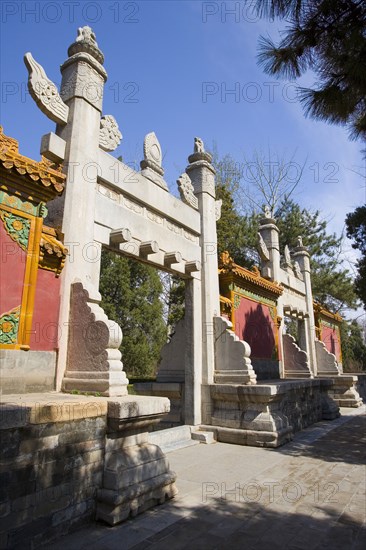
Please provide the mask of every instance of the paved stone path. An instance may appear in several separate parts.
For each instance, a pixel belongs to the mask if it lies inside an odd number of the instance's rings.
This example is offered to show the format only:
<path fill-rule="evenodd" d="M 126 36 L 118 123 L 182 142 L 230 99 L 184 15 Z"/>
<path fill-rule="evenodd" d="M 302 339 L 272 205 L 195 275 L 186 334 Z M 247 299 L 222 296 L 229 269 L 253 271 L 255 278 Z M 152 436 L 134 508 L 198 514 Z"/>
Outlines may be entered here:
<path fill-rule="evenodd" d="M 96 525 L 60 539 L 58 543 L 48 547 L 53 550 L 118 550 L 160 550 L 239 549 L 274 550 L 279 549 L 308 550 L 364 550 L 366 546 L 366 499 L 365 495 L 366 433 L 365 407 L 357 410 L 344 409 L 342 417 L 332 422 L 321 422 L 297 435 L 292 443 L 275 450 L 238 446 L 219 443 L 185 448 L 167 454 L 171 467 L 177 472 L 179 495 L 173 500 L 113 528 L 100 525 Z"/>

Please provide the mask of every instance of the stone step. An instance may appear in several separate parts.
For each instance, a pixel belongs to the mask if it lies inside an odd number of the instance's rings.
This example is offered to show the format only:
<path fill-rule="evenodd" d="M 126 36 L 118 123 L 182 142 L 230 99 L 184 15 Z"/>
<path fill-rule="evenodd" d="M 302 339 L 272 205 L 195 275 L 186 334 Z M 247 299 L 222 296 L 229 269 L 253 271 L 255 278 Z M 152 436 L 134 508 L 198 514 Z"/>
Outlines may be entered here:
<path fill-rule="evenodd" d="M 151 443 L 159 446 L 164 453 L 167 453 L 176 450 L 194 445 L 198 445 L 201 441 L 192 439 L 191 432 L 191 427 L 187 425 L 182 425 L 184 426 L 179 426 L 149 433 L 149 443 Z"/>
<path fill-rule="evenodd" d="M 192 429 L 191 436 L 193 440 L 196 440 L 200 442 L 200 443 L 209 444 L 216 443 L 213 432 L 197 430 L 193 431 Z"/>

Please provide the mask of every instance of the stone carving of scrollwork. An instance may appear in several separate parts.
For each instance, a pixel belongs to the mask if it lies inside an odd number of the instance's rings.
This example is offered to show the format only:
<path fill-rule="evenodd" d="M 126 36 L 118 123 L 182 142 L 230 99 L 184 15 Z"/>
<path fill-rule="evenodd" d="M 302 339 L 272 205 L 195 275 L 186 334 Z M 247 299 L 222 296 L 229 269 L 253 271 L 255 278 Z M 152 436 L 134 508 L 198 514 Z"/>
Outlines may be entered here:
<path fill-rule="evenodd" d="M 293 265 L 293 270 L 296 277 L 297 278 L 301 280 L 303 280 L 303 275 L 302 275 L 300 267 L 298 262 L 296 260 Z"/>
<path fill-rule="evenodd" d="M 192 184 L 191 180 L 187 173 L 183 173 L 177 180 L 178 187 L 182 201 L 184 202 L 193 208 L 198 209 L 198 200 L 194 193 L 194 188 Z"/>
<path fill-rule="evenodd" d="M 292 262 L 290 252 L 288 245 L 285 245 L 284 249 L 284 253 L 285 265 L 287 267 L 292 268 Z"/>
<path fill-rule="evenodd" d="M 31 52 L 24 55 L 24 61 L 29 73 L 28 86 L 30 94 L 41 111 L 49 118 L 55 122 L 62 125 L 66 124 L 68 120 L 69 108 L 63 101 L 56 86 L 47 76 L 42 66 L 32 57 Z"/>
<path fill-rule="evenodd" d="M 221 217 L 222 200 L 220 199 L 215 201 L 215 217 L 216 221 L 219 221 Z"/>
<path fill-rule="evenodd" d="M 261 234 L 258 231 L 258 251 L 260 256 L 263 261 L 269 261 L 270 259 L 270 257 L 268 249 L 264 240 Z"/>
<path fill-rule="evenodd" d="M 102 150 L 109 152 L 114 151 L 120 143 L 122 138 L 122 134 L 119 130 L 118 125 L 115 119 L 112 115 L 106 115 L 101 118 L 100 124 L 99 141 L 99 145 Z"/>

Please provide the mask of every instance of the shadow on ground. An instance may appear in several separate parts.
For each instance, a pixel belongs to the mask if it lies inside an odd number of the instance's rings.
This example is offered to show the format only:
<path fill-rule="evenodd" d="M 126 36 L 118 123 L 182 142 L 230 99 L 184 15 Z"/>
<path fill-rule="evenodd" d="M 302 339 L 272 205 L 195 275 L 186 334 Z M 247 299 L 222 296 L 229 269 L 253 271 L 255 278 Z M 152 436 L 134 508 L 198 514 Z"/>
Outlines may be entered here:
<path fill-rule="evenodd" d="M 364 550 L 366 533 L 361 520 L 357 520 L 350 514 L 337 512 L 335 508 L 319 504 L 297 513 L 290 513 L 280 510 L 280 505 L 273 504 L 278 508 L 275 512 L 257 503 L 231 502 L 213 498 L 206 506 L 189 508 L 185 511 L 190 516 L 179 519 L 165 528 L 137 542 L 145 529 L 139 529 L 138 521 L 134 520 L 133 529 L 134 533 L 130 530 L 125 538 L 123 530 L 118 534 L 119 528 L 109 528 L 105 537 L 88 547 L 92 550 L 132 549 L 137 550 L 180 550 L 187 549 L 194 550 L 235 549 L 262 550 L 311 550 L 315 549 L 350 550 Z M 180 507 L 180 513 L 184 512 Z"/>
<path fill-rule="evenodd" d="M 287 455 L 310 457 L 320 459 L 329 462 L 344 462 L 350 464 L 366 464 L 366 416 L 357 416 L 344 424 L 329 432 L 315 441 L 308 443 L 304 437 L 304 432 L 299 436 L 300 441 L 295 441 L 280 448 L 276 449 L 276 453 Z"/>

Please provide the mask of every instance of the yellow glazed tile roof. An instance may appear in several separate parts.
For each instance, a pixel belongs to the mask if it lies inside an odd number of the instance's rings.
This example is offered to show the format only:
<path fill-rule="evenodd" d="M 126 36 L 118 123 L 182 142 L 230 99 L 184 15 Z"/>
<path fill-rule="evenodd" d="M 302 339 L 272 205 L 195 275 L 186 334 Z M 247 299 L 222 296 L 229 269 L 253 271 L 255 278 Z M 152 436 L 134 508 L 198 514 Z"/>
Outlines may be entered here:
<path fill-rule="evenodd" d="M 29 180 L 49 189 L 48 195 L 50 195 L 49 200 L 53 196 L 61 194 L 64 189 L 66 176 L 61 172 L 62 166 L 56 166 L 50 161 L 43 157 L 39 162 L 33 160 L 20 154 L 18 148 L 18 141 L 13 138 L 6 136 L 3 132 L 3 127 L 0 125 L 0 164 L 7 172 L 15 175 L 24 176 Z"/>

